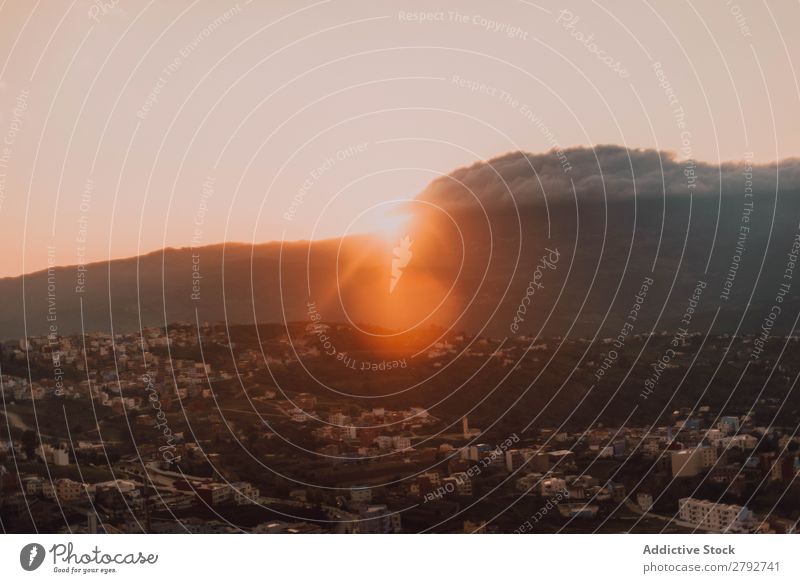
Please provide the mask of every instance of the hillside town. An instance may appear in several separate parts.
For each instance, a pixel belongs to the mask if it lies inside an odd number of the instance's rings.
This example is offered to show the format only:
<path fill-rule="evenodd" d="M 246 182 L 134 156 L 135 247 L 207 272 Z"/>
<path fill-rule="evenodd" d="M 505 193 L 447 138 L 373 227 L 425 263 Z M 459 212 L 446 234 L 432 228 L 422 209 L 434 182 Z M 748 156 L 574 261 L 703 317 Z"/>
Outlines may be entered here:
<path fill-rule="evenodd" d="M 482 412 L 458 415 L 427 401 L 399 408 L 340 392 L 299 390 L 278 378 L 304 363 L 374 373 L 442 370 L 455 358 L 484 358 L 502 370 L 527 366 L 519 359 L 545 360 L 562 339 L 533 343 L 523 337 L 509 344 L 457 335 L 433 343 L 419 359 L 343 349 L 346 326 L 315 323 L 264 337 L 251 331 L 239 341 L 224 327 L 178 323 L 167 329 L 151 328 L 135 334 L 36 337 L 2 343 L 0 474 L 0 514 L 4 530 L 15 533 L 49 529 L 53 532 L 164 533 L 632 532 L 795 533 L 796 529 L 800 439 L 794 426 L 759 422 L 782 407 L 777 399 L 759 399 L 750 410 L 724 415 L 708 404 L 674 409 L 653 424 L 597 422 L 585 428 L 547 423 L 504 431 Z M 587 361 L 583 368 L 593 372 L 597 362 Z"/>

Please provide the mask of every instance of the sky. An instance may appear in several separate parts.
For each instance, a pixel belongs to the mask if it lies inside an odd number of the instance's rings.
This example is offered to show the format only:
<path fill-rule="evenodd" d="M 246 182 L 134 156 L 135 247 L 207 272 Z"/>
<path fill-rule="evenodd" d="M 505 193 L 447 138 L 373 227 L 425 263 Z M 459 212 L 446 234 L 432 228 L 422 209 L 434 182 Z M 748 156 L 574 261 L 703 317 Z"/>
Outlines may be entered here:
<path fill-rule="evenodd" d="M 4 250 L 0 278 L 43 269 L 50 263 L 65 265 L 131 256 L 173 246 L 327 238 L 376 229 L 394 237 L 403 219 L 392 211 L 453 169 L 517 150 L 540 152 L 555 148 L 608 144 L 665 150 L 714 164 L 748 158 L 758 164 L 800 156 L 800 85 L 793 56 L 800 55 L 799 3 L 735 2 L 527 2 L 297 1 L 241 2 L 171 0 L 167 2 L 7 0 L 0 5 L 0 241 Z"/>

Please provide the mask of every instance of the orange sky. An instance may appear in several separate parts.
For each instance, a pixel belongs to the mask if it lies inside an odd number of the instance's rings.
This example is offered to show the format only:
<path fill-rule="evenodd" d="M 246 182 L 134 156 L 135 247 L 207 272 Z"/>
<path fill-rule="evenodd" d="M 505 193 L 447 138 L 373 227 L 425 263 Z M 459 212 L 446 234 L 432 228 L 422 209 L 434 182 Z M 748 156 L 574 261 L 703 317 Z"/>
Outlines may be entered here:
<path fill-rule="evenodd" d="M 394 203 L 415 196 L 431 179 L 458 166 L 516 149 L 539 151 L 552 147 L 609 143 L 678 151 L 688 144 L 694 157 L 710 161 L 741 159 L 749 151 L 757 163 L 800 154 L 800 91 L 790 55 L 800 55 L 799 4 L 647 2 L 603 2 L 603 8 L 585 3 L 477 2 L 220 2 L 34 2 L 10 0 L 0 7 L 0 227 L 4 254 L 0 277 L 45 268 L 51 244 L 58 265 L 133 255 L 165 246 L 329 237 L 372 228 L 393 229 L 399 219 L 385 216 Z"/>

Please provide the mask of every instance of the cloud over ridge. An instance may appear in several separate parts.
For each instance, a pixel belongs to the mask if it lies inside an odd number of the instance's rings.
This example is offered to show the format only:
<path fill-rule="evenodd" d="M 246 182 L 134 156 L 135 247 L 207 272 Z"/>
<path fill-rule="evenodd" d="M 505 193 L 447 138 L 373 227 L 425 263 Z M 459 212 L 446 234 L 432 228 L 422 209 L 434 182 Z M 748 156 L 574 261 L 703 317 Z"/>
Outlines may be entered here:
<path fill-rule="evenodd" d="M 523 207 L 546 203 L 572 202 L 575 196 L 582 202 L 616 202 L 639 198 L 654 198 L 684 196 L 713 197 L 743 194 L 748 186 L 753 189 L 754 196 L 778 196 L 800 191 L 800 158 L 790 158 L 766 164 L 754 164 L 746 160 L 716 164 L 688 159 L 680 161 L 674 153 L 652 149 L 633 149 L 615 145 L 601 145 L 593 148 L 576 147 L 539 153 L 515 151 L 459 168 L 432 182 L 419 194 L 419 199 L 447 207 L 481 204 L 488 208 Z"/>

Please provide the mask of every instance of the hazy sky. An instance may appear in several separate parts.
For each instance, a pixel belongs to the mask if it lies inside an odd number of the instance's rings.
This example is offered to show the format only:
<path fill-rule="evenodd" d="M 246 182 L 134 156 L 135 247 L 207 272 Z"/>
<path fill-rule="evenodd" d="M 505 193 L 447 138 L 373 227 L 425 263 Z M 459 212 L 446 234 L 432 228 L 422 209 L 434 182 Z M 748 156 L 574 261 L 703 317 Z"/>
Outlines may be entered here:
<path fill-rule="evenodd" d="M 0 277 L 45 268 L 50 245 L 55 263 L 67 264 L 132 255 L 170 246 L 236 241 L 321 238 L 365 229 L 395 201 L 413 198 L 432 179 L 457 167 L 519 148 L 536 152 L 559 146 L 614 144 L 670 150 L 711 162 L 742 159 L 750 151 L 756 163 L 800 155 L 800 94 L 795 61 L 800 52 L 800 3 L 734 2 L 525 2 L 283 1 L 226 3 L 221 1 L 104 2 L 7 0 L 0 4 L 0 236 L 4 251 Z"/>

